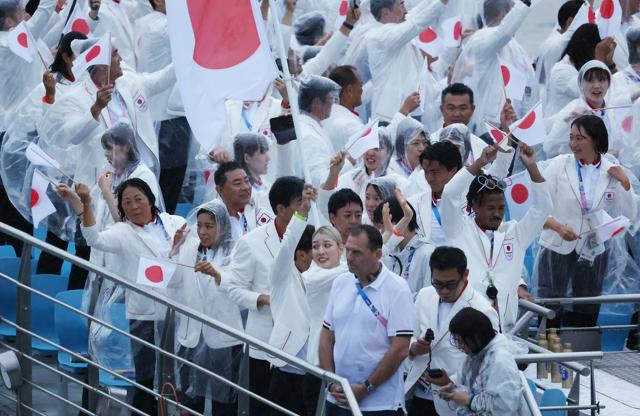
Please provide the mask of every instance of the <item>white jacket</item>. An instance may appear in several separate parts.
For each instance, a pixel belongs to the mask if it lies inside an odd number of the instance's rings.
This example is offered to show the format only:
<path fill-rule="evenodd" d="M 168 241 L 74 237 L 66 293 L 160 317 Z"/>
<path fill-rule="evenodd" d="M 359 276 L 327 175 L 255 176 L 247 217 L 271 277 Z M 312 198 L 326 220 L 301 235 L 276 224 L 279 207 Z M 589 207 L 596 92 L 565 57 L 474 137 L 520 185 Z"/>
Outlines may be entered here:
<path fill-rule="evenodd" d="M 298 138 L 299 144 L 302 148 L 304 162 L 307 166 L 312 178 L 307 178 L 315 188 L 319 187 L 326 179 L 328 175 L 330 160 L 334 156 L 335 152 L 330 140 L 320 123 L 307 114 L 301 113 L 298 118 L 299 124 L 299 130 L 301 137 Z M 301 171 L 297 176 L 303 176 Z"/>
<path fill-rule="evenodd" d="M 550 195 L 555 202 L 553 211 L 549 214 L 562 224 L 568 227 L 578 234 L 590 229 L 582 213 L 580 203 L 579 184 L 575 157 L 571 154 L 559 156 L 551 160 L 544 170 L 544 175 L 548 183 Z M 591 212 L 603 209 L 614 218 L 622 214 L 634 222 L 637 214 L 633 188 L 626 192 L 619 182 L 606 173 L 613 164 L 606 158 L 602 158 L 599 177 L 595 187 Z M 586 239 L 580 239 L 576 241 L 566 241 L 557 233 L 550 229 L 544 229 L 540 236 L 540 245 L 560 254 L 568 254 L 574 250 L 579 253 L 584 245 Z"/>
<path fill-rule="evenodd" d="M 280 242 L 275 226 L 275 222 L 273 221 L 265 226 L 257 228 L 242 237 L 237 241 L 232 254 L 230 269 L 230 277 L 228 285 L 228 293 L 230 298 L 241 307 L 249 310 L 247 321 L 245 327 L 246 333 L 268 343 L 273 327 L 273 322 L 270 306 L 266 305 L 258 309 L 257 301 L 260 294 L 271 295 L 271 284 L 269 280 L 269 271 L 272 263 L 277 255 Z M 257 359 L 266 360 L 268 356 L 262 351 L 250 349 L 250 357 Z"/>
<path fill-rule="evenodd" d="M 269 269 L 269 280 L 271 284 L 271 310 L 274 323 L 269 342 L 273 346 L 292 355 L 298 355 L 308 341 L 310 330 L 310 308 L 307 300 L 305 287 L 302 276 L 296 267 L 294 261 L 296 247 L 305 230 L 307 222 L 293 216 L 288 226 L 277 254 Z M 273 366 L 280 367 L 285 366 L 285 362 L 273 356 L 267 356 Z"/>
<path fill-rule="evenodd" d="M 450 344 L 449 322 L 462 308 L 471 307 L 485 314 L 491 321 L 495 330 L 498 331 L 498 317 L 496 312 L 483 295 L 471 287 L 471 285 L 467 285 L 458 299 L 453 305 L 448 315 L 443 321 L 442 326 L 438 325 L 438 318 L 440 298 L 434 287 L 423 288 L 418 294 L 416 300 L 416 329 L 412 338 L 412 343 L 423 337 L 429 327 L 434 331 L 435 338 L 432 342 L 431 369 L 444 369 L 452 380 L 458 381 L 460 377 L 459 370 L 467 355 Z M 429 354 L 424 354 L 408 360 L 410 368 L 405 381 L 405 393 L 409 392 L 428 367 Z M 455 415 L 455 409 L 451 410 L 447 402 L 434 395 L 434 403 L 439 415 Z"/>
<path fill-rule="evenodd" d="M 97 169 L 104 165 L 105 161 L 100 141 L 101 134 L 113 125 L 107 106 L 103 109 L 98 120 L 94 119 L 90 110 L 96 99 L 97 88 L 90 77 L 86 77 L 83 81 L 71 90 L 48 110 L 38 130 L 49 149 L 62 149 L 62 154 L 52 154 L 61 162 L 69 159 L 68 151 L 73 152 L 75 165 L 74 172 L 66 172 L 74 175 L 74 179 L 91 185 L 97 182 Z M 131 123 L 147 149 L 138 146 L 143 162 L 153 170 L 153 166 L 158 166 L 159 149 L 148 98 L 170 87 L 176 81 L 172 64 L 159 71 L 148 74 L 138 74 L 127 71 L 124 75 L 116 80 L 116 88 L 123 98 Z"/>
<path fill-rule="evenodd" d="M 217 265 L 223 260 L 220 249 L 210 263 L 222 274 L 221 286 L 217 285 L 214 278 L 205 274 L 196 272 L 191 268 L 179 266 L 170 284 L 174 288 L 172 295 L 186 306 L 204 314 L 213 319 L 234 328 L 239 334 L 243 332 L 242 322 L 238 306 L 229 299 L 225 288 L 228 278 L 226 269 Z M 176 317 L 176 340 L 183 346 L 187 348 L 195 348 L 199 342 L 201 334 L 208 346 L 212 348 L 222 348 L 240 344 L 239 340 L 177 312 Z M 197 257 L 200 240 L 192 233 L 180 250 L 178 263 L 188 265 L 194 265 Z"/>
<path fill-rule="evenodd" d="M 569 56 L 565 56 L 552 67 L 547 77 L 545 97 L 543 103 L 543 114 L 547 117 L 552 116 L 561 110 L 573 100 L 579 98 L 581 93 L 578 84 L 578 71 L 570 60 Z"/>
<path fill-rule="evenodd" d="M 140 227 L 128 222 L 117 222 L 103 232 L 98 232 L 98 225 L 87 227 L 82 226 L 81 230 L 88 246 L 106 252 L 118 254 L 120 260 L 110 265 L 112 272 L 135 283 L 138 270 L 140 255 L 155 258 L 161 257 L 161 244 L 165 243 L 153 238 Z M 151 299 L 145 296 L 126 289 L 125 294 L 126 319 L 145 320 L 151 320 L 162 319 L 164 307 Z M 181 227 L 186 221 L 181 217 L 160 212 L 160 217 L 168 235 L 173 237 L 177 229 Z M 150 291 L 158 291 L 163 294 L 162 289 L 146 288 Z"/>
<path fill-rule="evenodd" d="M 343 149 L 351 136 L 363 130 L 365 125 L 361 120 L 360 117 L 345 107 L 339 104 L 333 104 L 331 111 L 331 116 L 325 120 L 322 121 L 322 126 L 326 134 L 330 139 L 334 149 Z"/>
<path fill-rule="evenodd" d="M 424 60 L 420 52 L 411 42 L 415 38 L 427 27 L 435 23 L 446 8 L 439 0 L 422 2 L 408 13 L 404 22 L 398 24 L 390 23 L 374 26 L 366 37 L 366 44 L 370 69 L 374 88 L 372 104 L 372 116 L 384 121 L 390 121 L 406 97 L 418 88 L 420 71 Z"/>
<path fill-rule="evenodd" d="M 461 169 L 444 188 L 440 213 L 448 243 L 463 250 L 466 255 L 469 272 L 469 284 L 484 295 L 488 286 L 490 273 L 494 285 L 498 290 L 498 301 L 502 328 L 503 332 L 508 329 L 516 322 L 518 307 L 517 291 L 519 284 L 522 284 L 521 276 L 526 250 L 540 232 L 553 206 L 546 182 L 532 184 L 533 205 L 521 221 L 503 222 L 494 234 L 493 251 L 491 255 L 491 240 L 478 226 L 472 217 L 460 209 L 459 201 L 460 195 L 466 195 L 470 185 L 475 178 L 467 169 Z M 492 256 L 494 265 L 491 272 L 488 262 Z"/>

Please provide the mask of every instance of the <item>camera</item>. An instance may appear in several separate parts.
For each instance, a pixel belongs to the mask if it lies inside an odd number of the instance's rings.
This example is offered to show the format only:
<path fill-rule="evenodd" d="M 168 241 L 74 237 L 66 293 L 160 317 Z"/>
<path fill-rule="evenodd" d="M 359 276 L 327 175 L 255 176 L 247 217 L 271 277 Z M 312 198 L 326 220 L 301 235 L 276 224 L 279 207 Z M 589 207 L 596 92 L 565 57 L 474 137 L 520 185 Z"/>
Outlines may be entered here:
<path fill-rule="evenodd" d="M 429 369 L 427 370 L 429 377 L 433 379 L 442 377 L 444 374 L 443 370 L 441 369 Z"/>

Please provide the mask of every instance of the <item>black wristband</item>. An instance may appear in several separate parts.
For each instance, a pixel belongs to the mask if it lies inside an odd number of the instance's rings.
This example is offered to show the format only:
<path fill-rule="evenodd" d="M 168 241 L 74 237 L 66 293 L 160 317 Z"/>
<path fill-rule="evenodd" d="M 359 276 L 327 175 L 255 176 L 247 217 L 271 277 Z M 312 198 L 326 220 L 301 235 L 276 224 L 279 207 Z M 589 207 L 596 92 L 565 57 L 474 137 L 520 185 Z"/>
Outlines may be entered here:
<path fill-rule="evenodd" d="M 616 69 L 616 64 L 615 62 L 610 65 L 607 65 L 610 71 L 612 71 Z"/>
<path fill-rule="evenodd" d="M 345 27 L 350 30 L 353 30 L 354 26 L 354 25 L 349 23 L 346 21 L 345 21 L 341 24 Z"/>

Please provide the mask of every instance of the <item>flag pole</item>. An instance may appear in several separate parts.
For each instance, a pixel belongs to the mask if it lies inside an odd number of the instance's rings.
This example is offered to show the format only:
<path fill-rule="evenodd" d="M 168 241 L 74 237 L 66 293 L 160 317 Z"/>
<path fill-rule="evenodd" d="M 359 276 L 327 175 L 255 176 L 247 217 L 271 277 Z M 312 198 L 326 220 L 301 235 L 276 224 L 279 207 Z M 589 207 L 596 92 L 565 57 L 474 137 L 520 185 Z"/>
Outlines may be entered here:
<path fill-rule="evenodd" d="M 299 109 L 297 97 L 298 97 L 297 91 L 293 88 L 292 79 L 288 66 L 287 51 L 285 50 L 283 38 L 276 6 L 275 0 L 268 0 L 270 9 L 272 13 L 272 18 L 276 39 L 278 54 L 281 59 L 285 85 L 289 99 L 289 103 L 291 110 L 296 138 L 296 147 L 299 159 L 301 161 L 306 182 L 311 183 L 311 176 L 309 168 L 304 158 L 300 140 L 302 136 L 299 126 Z M 320 219 L 317 209 L 312 210 L 313 220 L 316 226 L 320 226 Z"/>

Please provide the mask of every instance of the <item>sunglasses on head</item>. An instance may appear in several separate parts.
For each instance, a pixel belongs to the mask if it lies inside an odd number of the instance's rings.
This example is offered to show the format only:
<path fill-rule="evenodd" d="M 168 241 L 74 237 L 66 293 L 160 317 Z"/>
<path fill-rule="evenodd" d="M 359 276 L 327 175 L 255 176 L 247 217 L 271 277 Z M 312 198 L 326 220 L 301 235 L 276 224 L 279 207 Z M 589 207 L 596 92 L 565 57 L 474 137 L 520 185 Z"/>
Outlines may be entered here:
<path fill-rule="evenodd" d="M 481 186 L 478 192 L 485 188 L 491 190 L 497 188 L 503 191 L 507 189 L 507 184 L 502 180 L 488 176 L 484 175 L 479 175 L 475 178 Z"/>

